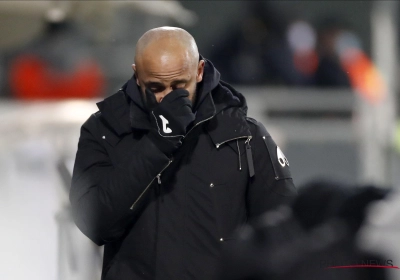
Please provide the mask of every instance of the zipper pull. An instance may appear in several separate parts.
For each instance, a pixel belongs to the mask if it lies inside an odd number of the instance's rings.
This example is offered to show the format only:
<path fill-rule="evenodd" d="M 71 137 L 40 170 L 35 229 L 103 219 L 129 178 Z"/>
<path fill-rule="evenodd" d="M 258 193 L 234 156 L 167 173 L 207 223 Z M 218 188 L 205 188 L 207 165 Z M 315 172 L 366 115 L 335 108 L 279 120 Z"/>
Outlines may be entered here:
<path fill-rule="evenodd" d="M 238 155 L 239 167 L 239 171 L 241 171 L 242 170 L 241 165 L 241 154 L 239 146 L 239 141 L 237 138 L 237 143 Z"/>
<path fill-rule="evenodd" d="M 157 177 L 158 184 L 161 185 L 161 174 L 159 174 L 155 177 Z"/>
<path fill-rule="evenodd" d="M 246 155 L 248 164 L 249 174 L 250 177 L 253 177 L 255 174 L 254 166 L 253 161 L 252 153 L 250 143 L 251 137 L 249 137 L 246 141 L 245 143 L 246 147 Z"/>

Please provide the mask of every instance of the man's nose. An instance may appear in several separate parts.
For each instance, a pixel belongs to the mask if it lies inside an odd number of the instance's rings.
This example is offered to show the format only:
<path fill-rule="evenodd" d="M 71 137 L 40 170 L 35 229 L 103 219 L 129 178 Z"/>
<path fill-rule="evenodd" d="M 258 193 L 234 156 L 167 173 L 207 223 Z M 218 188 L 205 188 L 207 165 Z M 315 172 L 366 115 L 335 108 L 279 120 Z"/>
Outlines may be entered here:
<path fill-rule="evenodd" d="M 156 98 L 158 103 L 160 103 L 164 97 L 170 93 L 173 89 L 172 88 L 168 88 L 163 91 L 156 94 Z"/>

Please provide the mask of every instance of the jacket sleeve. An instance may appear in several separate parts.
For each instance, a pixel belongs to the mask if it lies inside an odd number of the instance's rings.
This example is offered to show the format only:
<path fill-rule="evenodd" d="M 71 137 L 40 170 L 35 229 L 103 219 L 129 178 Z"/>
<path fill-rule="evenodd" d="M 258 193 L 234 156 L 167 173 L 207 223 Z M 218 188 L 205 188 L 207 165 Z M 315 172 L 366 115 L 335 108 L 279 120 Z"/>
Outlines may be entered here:
<path fill-rule="evenodd" d="M 128 150 L 124 151 L 125 157 L 118 165 L 113 164 L 104 146 L 100 143 L 102 139 L 98 129 L 99 121 L 93 114 L 82 126 L 73 173 L 70 194 L 70 200 L 75 223 L 82 232 L 98 245 L 113 241 L 122 236 L 129 225 L 134 223 L 135 217 L 139 212 L 141 207 L 130 208 L 137 199 L 143 202 L 145 195 L 141 195 L 159 172 L 169 164 L 169 158 L 162 153 L 145 135 Z"/>
<path fill-rule="evenodd" d="M 248 219 L 251 220 L 264 213 L 277 207 L 282 204 L 286 204 L 291 202 L 297 193 L 296 189 L 293 182 L 289 166 L 289 162 L 286 158 L 283 153 L 273 140 L 270 135 L 262 124 L 258 122 L 255 126 L 255 132 L 250 142 L 253 156 L 254 174 L 250 181 L 247 193 L 247 201 Z"/>

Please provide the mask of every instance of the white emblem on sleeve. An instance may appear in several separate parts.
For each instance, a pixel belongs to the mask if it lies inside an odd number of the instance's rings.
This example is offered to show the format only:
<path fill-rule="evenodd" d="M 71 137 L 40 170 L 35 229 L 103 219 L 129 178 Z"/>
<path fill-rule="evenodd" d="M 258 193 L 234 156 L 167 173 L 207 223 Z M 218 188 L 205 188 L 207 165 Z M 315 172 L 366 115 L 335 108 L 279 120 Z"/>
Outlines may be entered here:
<path fill-rule="evenodd" d="M 167 124 L 169 124 L 169 122 L 163 115 L 159 115 L 160 119 L 161 119 L 163 124 L 162 127 L 164 133 L 172 133 L 172 131 L 168 126 L 167 128 Z"/>
<path fill-rule="evenodd" d="M 285 165 L 289 166 L 289 163 L 287 159 L 279 147 L 277 145 L 277 157 L 279 162 L 282 167 L 285 167 Z"/>

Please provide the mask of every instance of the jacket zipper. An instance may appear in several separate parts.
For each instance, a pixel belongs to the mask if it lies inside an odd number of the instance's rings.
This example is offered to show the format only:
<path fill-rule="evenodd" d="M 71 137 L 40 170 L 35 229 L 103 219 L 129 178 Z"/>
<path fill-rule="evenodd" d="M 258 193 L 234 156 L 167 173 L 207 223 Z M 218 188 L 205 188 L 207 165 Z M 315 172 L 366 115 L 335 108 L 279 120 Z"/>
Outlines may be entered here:
<path fill-rule="evenodd" d="M 130 210 L 134 210 L 133 209 L 137 203 L 148 189 L 156 178 L 157 178 L 159 184 L 161 184 L 161 178 L 160 180 L 161 174 L 173 161 L 173 159 L 170 159 L 168 164 L 160 171 L 160 173 L 155 176 L 146 187 L 140 195 L 132 205 L 130 208 Z"/>
<path fill-rule="evenodd" d="M 255 173 L 254 169 L 254 165 L 251 150 L 250 141 L 252 138 L 252 136 L 242 136 L 234 138 L 216 144 L 216 148 L 218 149 L 221 145 L 226 143 L 230 141 L 236 140 L 244 138 L 247 138 L 246 142 L 245 140 L 246 151 L 247 163 L 248 161 L 249 175 L 251 177 L 253 177 Z M 239 169 L 241 172 L 241 164 L 240 151 L 239 146 L 237 141 L 238 154 L 239 158 Z"/>
<path fill-rule="evenodd" d="M 215 115 L 212 115 L 212 116 L 197 123 L 183 136 L 183 139 L 186 138 L 189 133 L 196 127 L 200 124 L 213 118 Z"/>
<path fill-rule="evenodd" d="M 252 136 L 241 136 L 239 137 L 238 137 L 226 140 L 220 143 L 215 144 L 217 149 L 223 144 L 224 144 L 231 141 L 239 139 L 246 138 L 248 139 L 248 143 L 252 138 Z"/>
<path fill-rule="evenodd" d="M 161 185 L 161 175 L 164 170 L 171 164 L 173 160 L 171 159 L 167 165 L 154 177 L 146 187 L 144 190 L 132 205 L 130 208 L 132 211 L 133 209 L 137 203 L 148 189 L 155 179 L 157 178 L 158 184 Z M 212 115 L 212 116 L 199 122 L 192 127 L 183 137 L 183 139 L 196 127 L 200 124 L 213 118 L 216 115 Z"/>
<path fill-rule="evenodd" d="M 238 155 L 239 167 L 240 172 L 241 170 L 241 152 L 240 151 L 238 139 L 236 140 L 237 142 Z"/>
<path fill-rule="evenodd" d="M 245 141 L 246 151 L 246 155 L 248 163 L 248 167 L 249 173 L 250 178 L 254 176 L 255 174 L 255 172 L 253 158 L 250 143 L 251 137 Z"/>

